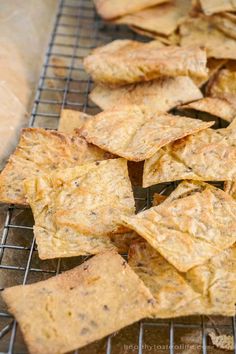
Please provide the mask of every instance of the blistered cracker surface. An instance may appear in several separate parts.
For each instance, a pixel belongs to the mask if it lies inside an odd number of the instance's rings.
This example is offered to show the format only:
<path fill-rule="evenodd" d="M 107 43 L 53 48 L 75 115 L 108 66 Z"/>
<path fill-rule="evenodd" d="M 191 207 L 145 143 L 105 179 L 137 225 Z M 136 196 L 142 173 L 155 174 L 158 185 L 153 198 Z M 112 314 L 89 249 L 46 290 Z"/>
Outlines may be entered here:
<path fill-rule="evenodd" d="M 88 142 L 98 146 L 103 149 L 132 161 L 142 161 L 153 155 L 159 149 L 170 142 L 208 127 L 214 123 L 210 122 L 205 122 L 198 120 L 180 116 L 176 116 L 161 112 L 151 113 L 147 107 L 143 107 L 130 105 L 122 108 L 102 112 L 86 123 L 81 130 L 81 134 Z"/>
<path fill-rule="evenodd" d="M 165 47 L 160 48 L 160 41 L 152 41 L 148 43 L 144 43 L 128 40 L 116 40 L 102 47 L 97 48 L 88 56 L 84 60 L 84 65 L 85 69 L 91 76 L 95 82 L 101 83 L 114 86 L 117 85 L 123 85 L 143 81 L 149 81 L 157 78 L 161 76 L 187 76 L 203 78 L 207 76 L 206 59 L 206 52 L 198 46 L 190 46 L 182 48 L 177 46 Z"/>
<path fill-rule="evenodd" d="M 236 45 L 236 41 L 226 35 L 209 21 L 208 18 L 203 15 L 194 18 L 190 18 L 185 21 L 180 26 L 180 43 L 183 47 L 191 45 L 202 46 L 206 48 L 208 58 L 212 58 L 210 57 L 221 59 L 235 59 Z"/>
<path fill-rule="evenodd" d="M 128 176 L 127 163 L 124 159 L 115 159 L 81 165 L 76 167 L 58 171 L 48 176 L 44 175 L 33 179 L 26 180 L 26 192 L 29 203 L 33 211 L 35 222 L 34 230 L 36 238 L 40 258 L 68 257 L 73 255 L 90 254 L 95 254 L 107 249 L 115 248 L 109 239 L 109 234 L 119 232 L 123 233 L 127 230 L 119 225 L 121 214 L 129 215 L 134 212 L 134 200 L 130 181 Z"/>
<path fill-rule="evenodd" d="M 180 271 L 185 272 L 197 265 L 203 264 L 210 258 L 233 245 L 236 239 L 236 203 L 233 198 L 221 190 L 208 185 L 204 190 L 197 191 L 190 195 L 176 199 L 170 202 L 165 201 L 158 206 L 149 209 L 134 216 L 128 217 L 122 217 L 124 225 L 134 230 L 151 244 L 157 251 Z"/>
<path fill-rule="evenodd" d="M 211 181 L 232 181 L 236 180 L 236 167 L 234 162 L 236 158 L 235 120 L 226 128 L 215 130 L 211 129 L 207 129 L 177 141 L 161 149 L 151 158 L 145 161 L 143 179 L 143 186 L 147 187 L 154 184 L 184 179 L 189 179 Z"/>
<path fill-rule="evenodd" d="M 132 268 L 140 277 L 144 283 L 150 290 L 156 300 L 155 317 L 160 318 L 166 318 L 200 314 L 233 316 L 235 313 L 236 283 L 235 279 L 236 265 L 236 247 L 234 246 L 213 257 L 203 265 L 195 267 L 187 273 L 181 273 L 174 267 L 153 248 L 147 242 L 136 242 L 131 245 L 129 256 L 129 264 Z"/>
<path fill-rule="evenodd" d="M 10 156 L 9 161 L 1 173 L 0 178 L 0 201 L 7 203 L 22 204 L 27 204 L 25 197 L 24 189 L 23 185 L 26 178 L 37 176 L 43 173 L 49 173 L 57 169 L 61 169 L 75 166 L 84 162 L 101 160 L 105 159 L 106 154 L 101 150 L 89 145 L 83 138 L 54 131 L 49 131 L 38 128 L 23 129 L 20 141 L 14 153 Z"/>

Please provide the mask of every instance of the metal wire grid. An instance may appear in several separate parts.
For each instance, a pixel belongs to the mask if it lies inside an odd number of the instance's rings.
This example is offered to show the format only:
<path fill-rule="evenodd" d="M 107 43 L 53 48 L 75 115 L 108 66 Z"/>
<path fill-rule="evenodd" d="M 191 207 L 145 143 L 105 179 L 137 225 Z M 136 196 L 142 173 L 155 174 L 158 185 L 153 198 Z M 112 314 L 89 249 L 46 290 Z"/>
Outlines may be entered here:
<path fill-rule="evenodd" d="M 62 108 L 77 109 L 89 113 L 96 113 L 98 109 L 89 101 L 88 96 L 92 86 L 90 79 L 83 70 L 82 59 L 93 48 L 117 38 L 137 38 L 134 34 L 125 27 L 107 26 L 96 15 L 91 0 L 60 0 L 53 29 L 45 58 L 29 122 L 29 127 L 40 127 L 56 129 Z M 61 259 L 54 263 L 52 267 L 45 268 L 40 261 L 33 266 L 33 259 L 37 253 L 35 242 L 32 231 L 32 224 L 28 225 L 21 220 L 21 215 L 28 212 L 18 207 L 10 206 L 7 211 L 0 244 L 0 270 L 8 271 L 7 276 L 11 278 L 11 271 L 17 271 L 23 275 L 21 283 L 26 284 L 33 273 L 38 275 L 38 281 L 46 276 L 57 274 L 61 271 Z M 144 338 L 146 330 L 148 336 L 150 327 L 168 331 L 169 340 L 167 352 L 175 354 L 175 332 L 179 329 L 197 329 L 201 331 L 201 350 L 203 354 L 208 353 L 207 340 L 207 329 L 216 327 L 210 322 L 203 317 L 193 322 L 187 319 L 164 321 L 140 321 L 137 346 L 138 354 L 145 353 Z M 2 323 L 0 333 L 0 354 L 27 353 L 27 349 L 23 346 L 18 350 L 16 337 L 18 332 L 17 323 L 5 310 L 0 310 L 0 323 Z M 136 197 L 136 201 L 140 208 L 150 207 L 153 188 L 145 190 L 139 190 Z M 230 330 L 234 335 L 234 339 L 236 343 L 236 325 L 235 318 L 217 324 L 217 328 Z M 14 240 L 15 234 L 20 231 L 28 236 L 29 245 L 18 245 Z M 113 335 L 107 338 L 105 353 L 110 354 L 116 349 L 113 344 Z M 8 250 L 15 253 L 13 265 L 8 261 L 4 263 L 4 255 Z M 16 262 L 18 252 L 25 252 L 26 256 L 24 265 Z M 159 188 L 159 192 L 163 193 L 173 188 L 174 184 L 168 184 Z M 20 213 L 20 220 L 13 215 Z M 152 352 L 158 352 L 158 347 Z M 81 352 L 77 350 L 75 354 Z M 141 40 L 146 40 L 140 37 Z"/>

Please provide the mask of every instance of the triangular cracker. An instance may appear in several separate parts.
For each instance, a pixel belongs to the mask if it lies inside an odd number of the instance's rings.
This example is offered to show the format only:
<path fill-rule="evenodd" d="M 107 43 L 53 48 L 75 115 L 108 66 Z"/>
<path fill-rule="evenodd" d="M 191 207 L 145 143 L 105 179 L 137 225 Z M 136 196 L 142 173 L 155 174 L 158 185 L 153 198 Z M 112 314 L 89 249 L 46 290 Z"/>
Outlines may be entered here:
<path fill-rule="evenodd" d="M 173 0 L 173 1 L 139 11 L 122 17 L 114 21 L 115 23 L 120 24 L 125 24 L 135 26 L 144 30 L 163 35 L 168 36 L 176 30 L 178 26 L 188 14 L 191 8 L 191 2 L 188 0 Z"/>
<path fill-rule="evenodd" d="M 223 191 L 205 183 L 204 189 L 182 197 L 169 202 L 167 200 L 158 206 L 149 209 L 134 216 L 122 216 L 123 224 L 136 232 L 144 238 L 165 258 L 181 272 L 185 272 L 197 265 L 202 264 L 215 255 L 219 254 L 223 250 L 233 245 L 236 240 L 236 201 Z"/>
<path fill-rule="evenodd" d="M 85 123 L 79 133 L 89 142 L 103 149 L 132 161 L 142 161 L 155 154 L 158 149 L 172 141 L 176 140 L 182 137 L 196 132 L 200 130 L 205 129 L 213 124 L 213 122 L 205 122 L 198 120 L 180 116 L 176 116 L 165 113 L 151 113 L 147 107 L 129 105 L 122 108 L 101 112 L 92 119 Z"/>
<path fill-rule="evenodd" d="M 207 56 L 220 59 L 235 59 L 236 47 L 236 41 L 226 35 L 215 26 L 209 20 L 206 16 L 202 15 L 194 18 L 190 18 L 180 25 L 180 33 L 181 41 L 180 39 L 181 46 L 187 46 L 192 45 L 201 46 L 205 47 L 207 52 Z"/>
<path fill-rule="evenodd" d="M 230 122 L 236 117 L 236 98 L 235 101 L 235 105 L 232 104 L 232 102 L 227 101 L 227 99 L 223 97 L 222 98 L 212 97 L 206 97 L 204 98 L 190 103 L 182 106 L 179 106 L 178 109 L 183 110 L 194 110 L 208 113 Z"/>
<path fill-rule="evenodd" d="M 144 162 L 143 185 L 145 187 L 159 183 L 174 181 L 184 179 L 190 179 L 208 181 L 232 181 L 236 180 L 236 168 L 235 164 L 236 154 L 236 130 L 234 126 L 236 119 L 227 128 L 215 130 L 211 129 L 207 129 L 203 131 L 179 140 L 161 149 L 149 159 Z"/>
<path fill-rule="evenodd" d="M 160 4 L 170 0 L 134 0 L 130 1 L 124 0 L 115 1 L 111 0 L 94 0 L 94 3 L 97 10 L 100 16 L 107 20 L 108 20 L 122 16 L 131 13 L 141 10 L 148 7 L 154 6 L 158 4 Z"/>
<path fill-rule="evenodd" d="M 28 285 L 11 287 L 3 291 L 3 297 L 7 304 L 10 312 L 14 315 L 19 323 L 30 352 L 37 354 L 55 354 L 68 352 L 84 346 L 108 335 L 143 318 L 151 315 L 155 301 L 149 290 L 132 270 L 123 258 L 114 252 L 108 252 L 96 256 L 77 267 L 47 280 Z"/>
<path fill-rule="evenodd" d="M 14 153 L 10 156 L 9 161 L 0 175 L 0 201 L 8 203 L 27 205 L 23 186 L 26 178 L 36 176 L 45 173 L 49 173 L 57 169 L 61 169 L 75 166 L 84 162 L 103 160 L 108 157 L 107 153 L 94 146 L 89 145 L 85 140 L 78 136 L 67 135 L 56 131 L 49 131 L 38 128 L 25 128 L 23 131 L 18 145 Z"/>
<path fill-rule="evenodd" d="M 167 318 L 199 314 L 202 315 L 219 315 L 232 316 L 235 314 L 236 286 L 235 274 L 236 270 L 236 245 L 230 248 L 213 257 L 203 265 L 197 266 L 185 274 L 178 272 L 176 268 L 169 263 L 154 249 L 147 242 L 137 242 L 131 245 L 129 256 L 129 264 L 150 290 L 156 300 L 155 317 L 160 318 Z"/>
<path fill-rule="evenodd" d="M 157 78 L 161 76 L 187 76 L 203 78 L 207 77 L 206 58 L 206 52 L 198 46 L 190 46 L 183 48 L 176 46 L 172 46 L 160 48 L 160 41 L 153 41 L 146 43 L 128 40 L 116 40 L 106 45 L 96 49 L 88 56 L 84 59 L 84 66 L 87 71 L 95 82 L 101 83 L 112 86 L 129 84 L 142 81 L 149 81 Z"/>
<path fill-rule="evenodd" d="M 149 110 L 153 112 L 161 111 L 162 112 L 166 112 L 180 104 L 186 103 L 192 101 L 202 98 L 202 94 L 201 92 L 189 77 L 180 76 L 178 77 L 163 77 L 152 81 L 135 84 L 112 89 L 107 87 L 98 85 L 92 91 L 89 96 L 91 100 L 104 110 L 111 109 L 117 107 L 122 107 L 129 104 L 142 105 L 148 106 Z"/>
<path fill-rule="evenodd" d="M 81 165 L 76 167 L 63 170 L 59 170 L 54 173 L 37 177 L 26 181 L 26 194 L 34 215 L 35 223 L 34 231 L 38 248 L 40 258 L 44 259 L 49 258 L 66 257 L 84 254 L 95 254 L 100 252 L 105 249 L 109 249 L 113 247 L 108 236 L 111 233 L 120 232 L 122 233 L 128 230 L 119 226 L 121 218 L 119 214 L 131 215 L 134 211 L 134 200 L 130 181 L 128 176 L 127 163 L 124 159 L 109 160 Z"/>

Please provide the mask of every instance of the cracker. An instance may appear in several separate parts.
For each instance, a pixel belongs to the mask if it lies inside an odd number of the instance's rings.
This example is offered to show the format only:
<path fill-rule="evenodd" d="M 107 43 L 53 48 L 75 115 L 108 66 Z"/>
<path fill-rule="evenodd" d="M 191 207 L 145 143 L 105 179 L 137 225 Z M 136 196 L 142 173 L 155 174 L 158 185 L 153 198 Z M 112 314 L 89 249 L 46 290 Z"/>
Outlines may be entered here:
<path fill-rule="evenodd" d="M 209 15 L 220 12 L 229 11 L 236 11 L 236 4 L 235 0 L 231 1 L 233 0 L 200 0 L 201 6 L 205 14 L 209 16 Z"/>
<path fill-rule="evenodd" d="M 72 167 L 84 162 L 102 160 L 107 158 L 107 154 L 96 147 L 90 145 L 81 137 L 69 135 L 63 133 L 36 128 L 27 128 L 22 130 L 22 134 L 18 145 L 14 153 L 10 156 L 9 161 L 0 175 L 0 202 L 27 205 L 24 190 L 24 180 L 30 176 L 36 176 L 42 173 L 49 173 L 54 170 Z"/>
<path fill-rule="evenodd" d="M 181 39 L 180 42 L 182 47 L 192 45 L 201 46 L 205 47 L 207 52 L 207 56 L 220 59 L 235 59 L 236 45 L 236 41 L 233 39 L 228 37 L 213 24 L 209 20 L 206 16 L 199 16 L 195 18 L 190 18 L 180 25 L 180 35 Z"/>
<path fill-rule="evenodd" d="M 236 19 L 235 15 L 227 13 L 221 13 L 219 14 L 215 14 L 210 17 L 210 21 L 220 30 L 228 36 L 232 38 L 236 39 Z"/>
<path fill-rule="evenodd" d="M 188 0 L 173 0 L 175 1 L 162 4 L 161 5 L 145 9 L 122 17 L 114 21 L 115 23 L 120 24 L 125 24 L 137 27 L 146 31 L 152 32 L 154 34 L 160 34 L 166 36 L 170 35 L 177 29 L 179 25 L 187 15 L 191 7 L 191 2 Z"/>
<path fill-rule="evenodd" d="M 59 122 L 58 131 L 60 131 L 66 133 L 73 133 L 75 129 L 80 129 L 83 125 L 91 116 L 83 112 L 81 112 L 69 109 L 63 109 L 61 113 Z"/>
<path fill-rule="evenodd" d="M 176 116 L 165 113 L 151 113 L 147 107 L 129 105 L 118 109 L 114 109 L 100 113 L 86 123 L 81 130 L 80 133 L 88 142 L 98 146 L 103 149 L 132 161 L 142 161 L 155 154 L 156 151 L 170 142 L 203 129 L 205 129 L 213 124 L 213 122 L 205 122 L 198 120 L 180 116 Z"/>
<path fill-rule="evenodd" d="M 141 10 L 145 8 L 149 7 L 166 2 L 167 0 L 134 0 L 130 1 L 124 0 L 115 1 L 109 0 L 94 0 L 94 3 L 98 13 L 102 17 L 107 20 L 115 18 L 131 13 Z"/>
<path fill-rule="evenodd" d="M 64 133 L 76 135 L 81 135 L 77 132 L 84 126 L 85 122 L 94 117 L 90 115 L 82 112 L 68 109 L 63 109 L 60 117 L 58 129 L 59 131 Z M 115 158 L 115 156 L 103 150 L 92 144 L 87 144 L 88 150 L 90 154 L 94 157 L 92 161 L 97 161 Z M 85 160 L 80 162 L 86 162 L 86 158 Z"/>
<path fill-rule="evenodd" d="M 236 121 L 235 118 L 227 128 L 217 130 L 209 129 L 181 139 L 161 149 L 149 159 L 145 161 L 143 176 L 143 186 L 146 187 L 159 183 L 174 181 L 184 179 L 190 179 L 208 181 L 232 181 L 236 180 L 236 167 L 234 162 L 236 158 L 236 131 L 235 126 Z"/>
<path fill-rule="evenodd" d="M 228 335 L 224 334 L 216 335 L 215 332 L 211 332 L 207 334 L 211 339 L 213 345 L 217 348 L 229 351 L 233 351 L 234 349 L 234 339 L 233 335 Z"/>
<path fill-rule="evenodd" d="M 152 81 L 129 85 L 118 88 L 113 88 L 113 89 L 103 86 L 97 85 L 92 91 L 89 96 L 92 101 L 104 110 L 131 104 L 140 105 L 146 105 L 153 112 L 159 111 L 166 112 L 180 104 L 182 104 L 202 98 L 202 93 L 200 91 L 189 77 L 180 76 L 175 78 L 167 77 L 163 77 Z"/>
<path fill-rule="evenodd" d="M 161 76 L 187 76 L 203 78 L 207 77 L 206 58 L 205 50 L 191 45 L 187 47 L 183 48 L 175 46 L 164 47 L 160 48 L 160 41 L 154 41 L 145 43 L 129 40 L 116 40 L 106 45 L 96 49 L 88 56 L 84 60 L 84 66 L 86 70 L 91 76 L 94 81 L 100 83 L 113 86 L 129 84 L 142 81 L 149 81 L 157 78 Z"/>
<path fill-rule="evenodd" d="M 208 95 L 213 96 L 223 96 L 224 98 L 225 93 L 227 98 L 227 94 L 230 95 L 234 95 L 236 96 L 236 70 L 222 69 L 217 74 L 214 78 L 209 84 L 207 88 L 207 91 Z M 236 97 L 235 99 L 236 102 Z"/>
<path fill-rule="evenodd" d="M 206 97 L 202 99 L 197 101 L 195 101 L 190 103 L 179 107 L 177 108 L 185 111 L 187 109 L 205 112 L 218 117 L 227 121 L 230 122 L 236 117 L 236 99 L 235 101 L 235 105 L 234 105 L 230 102 L 226 101 L 228 100 L 224 98 L 210 97 Z"/>
<path fill-rule="evenodd" d="M 95 254 L 107 249 L 114 248 L 109 238 L 109 234 L 118 232 L 122 233 L 128 230 L 120 226 L 121 214 L 129 215 L 134 212 L 134 200 L 130 181 L 128 176 L 127 161 L 120 159 L 114 159 L 93 163 L 89 163 L 72 168 L 57 171 L 48 175 L 43 175 L 26 181 L 26 194 L 34 215 L 35 223 L 34 231 L 38 248 L 40 258 L 42 259 L 73 256 L 87 254 Z"/>
<path fill-rule="evenodd" d="M 206 83 L 213 78 L 216 73 L 220 70 L 223 65 L 227 63 L 227 60 L 223 59 L 208 58 L 207 61 L 208 74 L 207 78 L 203 79 L 194 78 L 194 80 L 195 84 L 199 87 L 201 87 Z"/>
<path fill-rule="evenodd" d="M 236 247 L 234 244 L 233 246 L 221 252 L 217 255 L 213 257 L 207 262 L 199 266 L 195 267 L 186 273 L 186 278 L 194 290 L 202 294 L 204 310 L 204 314 L 211 315 L 235 316 L 236 287 L 236 280 L 235 276 L 236 268 Z"/>
<path fill-rule="evenodd" d="M 156 300 L 155 317 L 160 318 L 166 318 L 199 314 L 232 316 L 236 313 L 234 304 L 235 300 L 236 283 L 234 279 L 234 275 L 236 270 L 236 248 L 235 246 L 215 256 L 203 265 L 195 267 L 185 274 L 179 272 L 146 242 L 137 242 L 131 245 L 129 256 L 129 264 L 150 290 Z"/>
<path fill-rule="evenodd" d="M 26 342 L 30 352 L 36 354 L 55 354 L 68 352 L 84 346 L 143 318 L 149 316 L 152 312 L 154 300 L 150 292 L 121 256 L 113 252 L 106 252 L 90 259 L 79 266 L 47 280 L 28 285 L 11 287 L 3 291 L 3 297 L 9 307 L 9 311 L 13 314 L 19 323 Z"/>
<path fill-rule="evenodd" d="M 236 240 L 236 201 L 223 191 L 206 184 L 204 189 L 183 197 L 174 200 L 170 202 L 166 202 L 133 216 L 122 216 L 123 225 L 124 225 L 135 231 L 144 238 L 165 258 L 181 272 L 186 272 L 195 266 L 205 263 L 207 260 L 233 245 Z"/>

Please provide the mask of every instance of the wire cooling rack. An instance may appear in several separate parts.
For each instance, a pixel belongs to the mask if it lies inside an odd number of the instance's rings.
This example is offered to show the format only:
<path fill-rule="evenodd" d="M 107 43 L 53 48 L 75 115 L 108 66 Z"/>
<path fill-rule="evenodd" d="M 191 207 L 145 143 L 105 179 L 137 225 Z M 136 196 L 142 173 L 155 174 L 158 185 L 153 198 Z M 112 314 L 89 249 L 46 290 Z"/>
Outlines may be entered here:
<path fill-rule="evenodd" d="M 62 108 L 75 109 L 93 114 L 99 110 L 89 100 L 88 95 L 93 84 L 83 69 L 82 60 L 93 48 L 118 38 L 134 38 L 138 37 L 125 27 L 106 25 L 96 14 L 92 2 L 88 0 L 60 0 L 52 33 L 46 54 L 29 123 L 29 127 L 42 127 L 50 129 L 56 129 Z M 108 354 L 129 353 L 143 354 L 148 353 L 221 353 L 222 351 L 215 349 L 207 339 L 207 331 L 214 329 L 219 334 L 224 333 L 233 334 L 235 339 L 235 319 L 229 318 L 213 318 L 202 317 L 192 318 L 188 317 L 174 320 L 168 320 L 142 321 L 131 328 L 124 329 L 121 334 L 110 336 L 94 347 L 93 344 L 74 353 L 104 353 Z M 32 230 L 33 220 L 29 210 L 11 206 L 6 211 L 6 216 L 0 241 L 0 267 L 1 277 L 4 281 L 3 287 L 29 283 L 45 279 L 77 264 L 82 261 L 81 259 L 65 260 L 39 261 L 35 241 Z M 0 301 L 0 354 L 19 354 L 28 353 L 16 322 L 7 311 L 4 304 Z M 164 186 L 146 189 L 135 190 L 137 204 L 139 209 L 150 207 L 152 193 L 156 188 L 163 192 L 169 192 L 175 187 L 174 183 Z M 187 340 L 194 334 L 195 339 L 198 331 L 197 341 Z M 146 38 L 139 37 L 142 41 Z"/>

